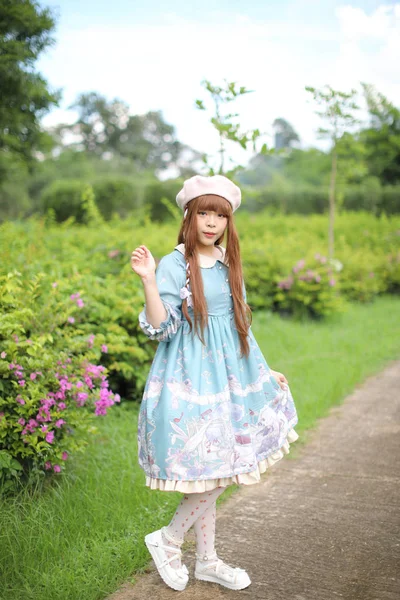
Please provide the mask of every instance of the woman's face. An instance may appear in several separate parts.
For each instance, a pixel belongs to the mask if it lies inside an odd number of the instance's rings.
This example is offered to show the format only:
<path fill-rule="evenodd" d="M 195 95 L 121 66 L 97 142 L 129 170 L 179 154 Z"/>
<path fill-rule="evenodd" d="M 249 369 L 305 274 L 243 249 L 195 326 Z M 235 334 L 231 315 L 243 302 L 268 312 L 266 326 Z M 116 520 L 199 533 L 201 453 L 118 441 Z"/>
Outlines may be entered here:
<path fill-rule="evenodd" d="M 201 210 L 199 209 L 196 216 L 197 220 L 197 236 L 199 247 L 207 247 L 215 245 L 215 241 L 221 237 L 227 226 L 228 219 L 224 214 L 209 210 Z M 205 235 L 208 233 L 212 234 L 214 235 Z"/>

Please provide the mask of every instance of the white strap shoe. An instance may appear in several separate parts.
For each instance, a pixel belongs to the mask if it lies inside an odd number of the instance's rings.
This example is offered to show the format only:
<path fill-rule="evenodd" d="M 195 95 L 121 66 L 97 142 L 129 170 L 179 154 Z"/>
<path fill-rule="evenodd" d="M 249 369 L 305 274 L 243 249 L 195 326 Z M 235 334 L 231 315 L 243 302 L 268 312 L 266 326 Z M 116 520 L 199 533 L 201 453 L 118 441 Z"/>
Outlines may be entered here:
<path fill-rule="evenodd" d="M 177 569 L 170 566 L 170 562 L 182 556 L 182 551 L 176 547 L 165 545 L 162 538 L 162 533 L 171 542 L 180 546 L 183 542 L 174 539 L 166 530 L 166 526 L 145 536 L 145 543 L 154 561 L 160 575 L 166 584 L 170 587 L 178 591 L 182 591 L 186 586 L 189 578 L 189 574 L 186 564 Z M 167 552 L 173 555 L 168 557 Z"/>
<path fill-rule="evenodd" d="M 195 577 L 200 580 L 218 583 L 233 590 L 240 590 L 248 587 L 251 583 L 250 577 L 244 569 L 231 567 L 218 558 L 216 553 L 209 557 L 196 554 Z M 203 562 L 207 559 L 207 563 Z"/>

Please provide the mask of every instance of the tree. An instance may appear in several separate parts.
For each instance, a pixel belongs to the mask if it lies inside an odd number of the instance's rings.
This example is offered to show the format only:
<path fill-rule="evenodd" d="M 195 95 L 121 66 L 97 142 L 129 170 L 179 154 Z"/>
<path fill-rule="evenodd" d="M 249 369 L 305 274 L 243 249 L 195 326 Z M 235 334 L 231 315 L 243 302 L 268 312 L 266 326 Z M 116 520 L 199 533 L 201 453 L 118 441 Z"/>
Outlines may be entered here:
<path fill-rule="evenodd" d="M 273 123 L 273 127 L 275 131 L 275 149 L 277 150 L 286 149 L 290 148 L 293 142 L 298 142 L 300 141 L 299 137 L 297 133 L 289 122 L 282 118 L 276 118 Z"/>
<path fill-rule="evenodd" d="M 39 56 L 53 41 L 50 35 L 55 25 L 53 17 L 48 7 L 42 10 L 34 0 L 3 0 L 0 4 L 0 86 L 2 100 L 0 106 L 0 183 L 6 179 L 9 172 L 21 168 L 30 168 L 35 160 L 36 152 L 49 146 L 51 139 L 41 128 L 39 120 L 52 106 L 59 103 L 59 92 L 52 93 L 48 90 L 47 83 L 39 73 L 35 72 L 35 63 Z"/>
<path fill-rule="evenodd" d="M 387 184 L 392 185 L 400 182 L 400 110 L 396 107 L 381 93 L 376 91 L 374 86 L 363 83 L 361 83 L 364 93 L 370 115 L 370 127 L 363 130 L 360 134 L 360 140 L 366 145 L 367 162 L 370 174 L 379 178 L 382 184 Z"/>
<path fill-rule="evenodd" d="M 200 161 L 201 154 L 178 141 L 175 135 L 175 127 L 165 122 L 160 111 L 154 111 L 141 115 L 130 115 L 129 105 L 117 98 L 110 101 L 96 92 L 82 93 L 69 108 L 77 111 L 78 115 L 76 122 L 71 125 L 61 124 L 52 129 L 52 133 L 58 140 L 60 152 L 67 148 L 74 148 L 78 151 L 83 151 L 102 159 L 119 158 L 123 161 L 127 161 L 138 170 L 144 170 L 163 171 L 173 166 L 178 169 L 189 169 L 194 161 Z"/>
<path fill-rule="evenodd" d="M 239 144 L 243 149 L 247 149 L 248 144 L 252 144 L 254 152 L 256 149 L 256 142 L 261 136 L 259 129 L 252 130 L 242 133 L 239 131 L 240 125 L 232 120 L 239 116 L 237 113 L 222 114 L 222 106 L 232 102 L 241 96 L 252 92 L 254 90 L 248 90 L 243 86 L 236 88 L 236 82 L 229 82 L 225 79 L 225 87 L 216 86 L 207 80 L 202 80 L 202 85 L 211 95 L 214 105 L 214 115 L 209 120 L 218 132 L 220 149 L 219 148 L 220 159 L 219 174 L 226 174 L 233 175 L 237 170 L 244 168 L 239 165 L 227 172 L 225 166 L 226 152 L 226 141 L 228 140 Z M 210 165 L 210 160 L 205 153 L 202 160 L 209 167 L 209 174 L 213 175 L 215 171 Z M 205 111 L 206 109 L 203 100 L 197 99 L 195 103 L 197 109 Z M 267 148 L 264 143 L 259 153 L 266 154 Z"/>
<path fill-rule="evenodd" d="M 327 124 L 327 128 L 319 128 L 318 131 L 319 136 L 330 140 L 332 144 L 331 157 L 331 171 L 329 195 L 329 222 L 328 245 L 328 254 L 330 259 L 333 259 L 334 251 L 334 231 L 335 209 L 335 197 L 338 162 L 338 142 L 346 130 L 358 122 L 351 112 L 359 108 L 354 100 L 357 91 L 353 89 L 348 93 L 343 92 L 332 89 L 328 84 L 319 90 L 308 86 L 304 89 L 312 94 L 313 98 L 317 105 L 322 107 L 322 111 L 315 111 Z"/>

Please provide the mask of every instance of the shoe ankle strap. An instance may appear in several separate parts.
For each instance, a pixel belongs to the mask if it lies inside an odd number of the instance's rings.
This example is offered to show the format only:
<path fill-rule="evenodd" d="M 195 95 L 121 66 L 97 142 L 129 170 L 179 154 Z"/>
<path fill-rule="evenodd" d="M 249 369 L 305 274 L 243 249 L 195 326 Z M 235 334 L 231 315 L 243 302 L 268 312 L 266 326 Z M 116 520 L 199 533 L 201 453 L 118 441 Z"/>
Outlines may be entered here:
<path fill-rule="evenodd" d="M 162 531 L 168 541 L 176 545 L 180 546 L 182 545 L 184 540 L 181 540 L 176 538 L 171 534 L 169 532 L 165 526 L 164 528 L 163 526 Z"/>
<path fill-rule="evenodd" d="M 201 554 L 196 552 L 195 555 L 197 560 L 206 561 L 214 561 L 218 559 L 217 552 L 215 551 L 211 554 Z"/>

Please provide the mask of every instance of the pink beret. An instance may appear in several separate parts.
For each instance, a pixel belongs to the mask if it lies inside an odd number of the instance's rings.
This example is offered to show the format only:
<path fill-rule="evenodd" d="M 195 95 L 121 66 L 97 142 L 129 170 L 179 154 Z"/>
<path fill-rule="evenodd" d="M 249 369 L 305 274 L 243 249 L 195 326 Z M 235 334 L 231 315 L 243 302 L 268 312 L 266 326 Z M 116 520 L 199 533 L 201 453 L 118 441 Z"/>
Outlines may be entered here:
<path fill-rule="evenodd" d="M 240 188 L 227 178 L 221 175 L 208 176 L 195 175 L 185 181 L 182 188 L 176 197 L 176 201 L 179 207 L 184 210 L 187 203 L 191 200 L 199 196 L 207 194 L 219 195 L 229 201 L 232 206 L 233 212 L 241 205 L 241 192 Z"/>

